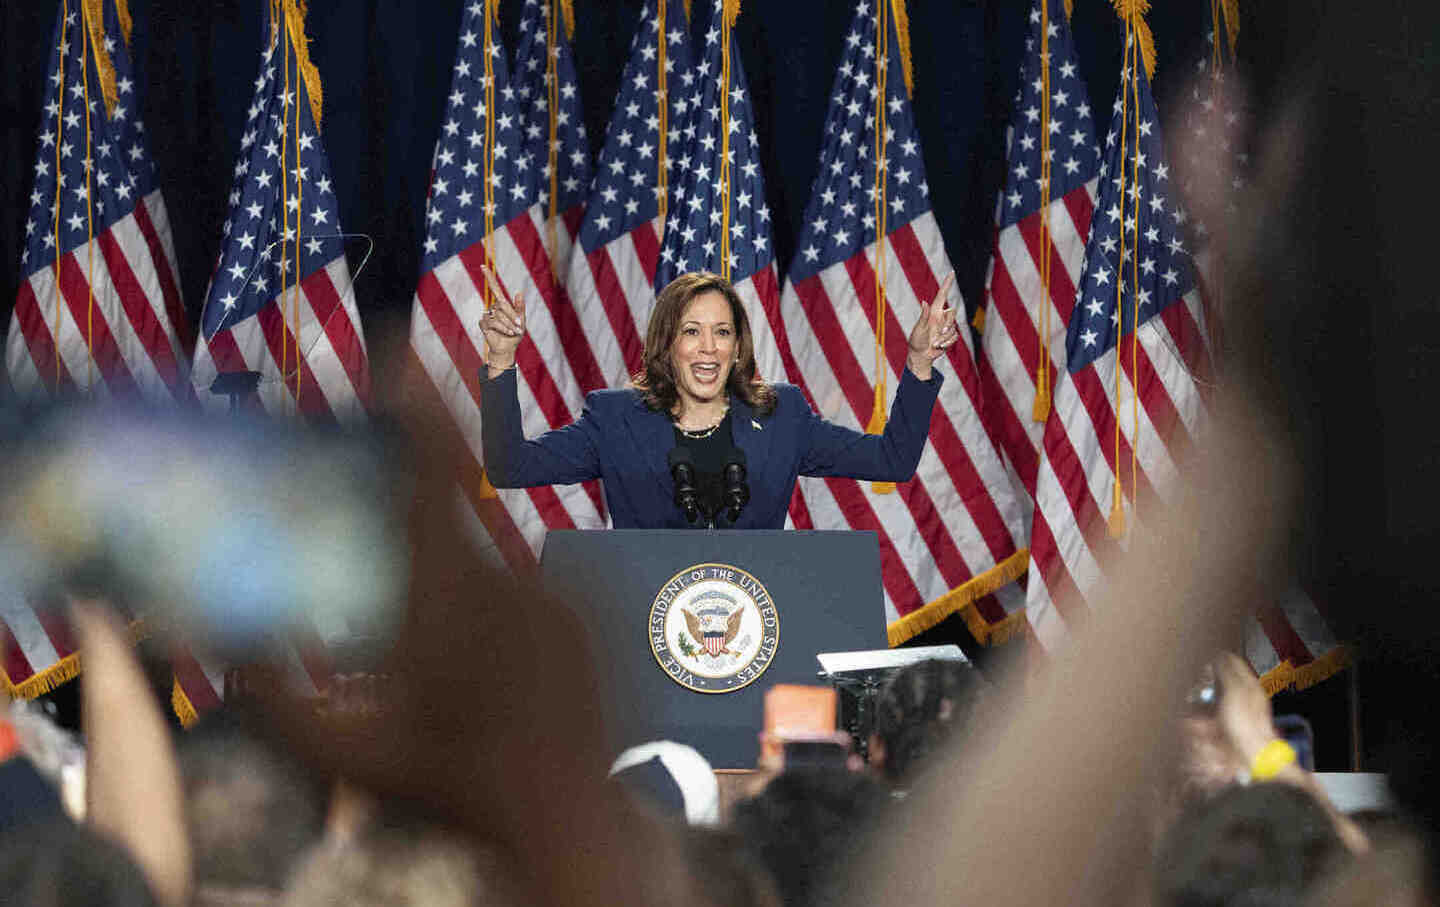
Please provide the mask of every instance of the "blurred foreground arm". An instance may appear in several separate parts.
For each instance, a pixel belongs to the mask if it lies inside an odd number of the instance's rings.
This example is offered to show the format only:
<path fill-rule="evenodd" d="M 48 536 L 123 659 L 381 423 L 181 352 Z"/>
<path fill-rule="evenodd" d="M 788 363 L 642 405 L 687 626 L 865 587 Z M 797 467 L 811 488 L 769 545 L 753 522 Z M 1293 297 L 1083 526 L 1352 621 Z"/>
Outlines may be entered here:
<path fill-rule="evenodd" d="M 1181 709 L 1186 688 L 1208 656 L 1229 639 L 1251 603 L 1258 601 L 1273 570 L 1287 483 L 1277 452 L 1250 413 L 1221 403 L 1203 450 L 1187 470 L 1188 487 L 1163 516 L 1135 538 L 1125 562 L 1112 575 L 1112 594 L 1087 617 L 1068 649 L 1053 656 L 1033 682 L 1000 698 L 994 719 L 979 724 L 992 730 L 967 746 L 965 764 L 933 773 L 929 790 L 918 786 L 909 799 L 916 808 L 892 829 L 853 882 L 853 903 L 904 903 L 913 907 L 961 902 L 990 905 L 1115 903 L 1130 899 L 1149 852 L 1149 813 L 1161 771 L 1173 759 L 1167 729 Z M 1244 461 L 1251 467 L 1237 471 L 1229 465 Z"/>
<path fill-rule="evenodd" d="M 142 870 L 159 902 L 172 907 L 188 904 L 191 877 L 191 855 L 184 822 L 183 797 L 178 768 L 164 717 L 155 703 L 140 666 L 133 655 L 127 630 L 102 604 L 75 601 L 70 609 L 85 665 L 85 680 L 82 686 L 82 720 L 87 742 L 87 822 L 95 829 L 125 847 Z"/>

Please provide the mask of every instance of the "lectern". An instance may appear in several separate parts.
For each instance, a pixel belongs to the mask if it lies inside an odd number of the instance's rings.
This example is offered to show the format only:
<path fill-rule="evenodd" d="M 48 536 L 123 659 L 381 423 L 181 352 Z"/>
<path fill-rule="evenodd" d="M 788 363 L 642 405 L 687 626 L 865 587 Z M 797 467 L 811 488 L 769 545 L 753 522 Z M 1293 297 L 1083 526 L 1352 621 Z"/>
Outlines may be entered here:
<path fill-rule="evenodd" d="M 608 531 L 552 531 L 545 541 L 540 564 L 545 588 L 568 604 L 587 626 L 592 656 L 606 680 L 613 712 L 606 716 L 620 747 L 662 738 L 693 745 L 717 768 L 752 768 L 758 759 L 764 690 L 776 683 L 816 683 L 816 653 L 881 648 L 887 643 L 877 534 L 870 532 L 814 531 L 612 530 Z"/>

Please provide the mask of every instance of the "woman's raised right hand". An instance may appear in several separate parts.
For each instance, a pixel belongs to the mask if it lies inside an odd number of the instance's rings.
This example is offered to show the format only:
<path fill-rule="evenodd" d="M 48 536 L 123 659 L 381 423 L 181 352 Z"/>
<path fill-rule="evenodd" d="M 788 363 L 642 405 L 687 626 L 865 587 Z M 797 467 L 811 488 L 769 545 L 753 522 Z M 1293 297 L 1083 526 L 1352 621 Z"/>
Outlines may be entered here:
<path fill-rule="evenodd" d="M 525 332 L 525 308 L 523 292 L 517 292 L 512 300 L 507 300 L 492 272 L 488 267 L 481 266 L 492 292 L 492 303 L 479 320 L 486 346 L 486 362 L 491 378 L 514 365 L 516 350 Z"/>

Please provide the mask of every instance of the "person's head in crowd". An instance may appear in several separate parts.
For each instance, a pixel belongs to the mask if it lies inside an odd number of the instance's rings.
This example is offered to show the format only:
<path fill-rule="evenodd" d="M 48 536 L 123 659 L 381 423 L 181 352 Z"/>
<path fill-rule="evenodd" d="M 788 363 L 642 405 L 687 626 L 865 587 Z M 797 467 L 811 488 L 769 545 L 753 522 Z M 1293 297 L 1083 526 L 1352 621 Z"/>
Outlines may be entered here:
<path fill-rule="evenodd" d="M 1272 782 L 1232 786 L 1208 799 L 1192 802 L 1181 814 L 1160 845 L 1154 864 L 1154 903 L 1159 907 L 1236 907 L 1240 905 L 1297 905 L 1303 903 L 1316 882 L 1343 862 L 1346 851 L 1328 813 L 1308 792 L 1289 784 Z"/>
<path fill-rule="evenodd" d="M 628 748 L 617 757 L 610 769 L 610 776 L 625 789 L 666 814 L 682 817 L 692 825 L 713 825 L 719 822 L 719 788 L 711 766 L 701 754 L 691 747 L 671 741 L 654 741 Z"/>
<path fill-rule="evenodd" d="M 731 825 L 775 879 L 783 904 L 792 907 L 821 903 L 840 868 L 862 847 L 867 833 L 889 799 L 884 789 L 868 775 L 838 767 L 791 769 L 775 777 L 757 796 L 736 805 Z"/>
<path fill-rule="evenodd" d="M 299 867 L 289 883 L 282 903 L 287 907 L 507 907 L 518 902 L 500 858 L 467 838 L 423 822 L 410 820 L 375 825 L 344 846 L 315 848 Z"/>
<path fill-rule="evenodd" d="M 325 792 L 281 751 L 248 731 L 240 720 L 223 712 L 210 716 L 178 741 L 178 757 L 184 791 L 186 819 L 193 848 L 196 884 L 202 891 L 239 890 L 276 892 L 281 890 L 302 853 L 321 839 L 325 817 Z"/>
<path fill-rule="evenodd" d="M 122 847 L 83 825 L 76 825 L 63 817 L 50 821 L 31 824 L 0 837 L 0 903 L 44 907 L 154 907 L 157 903 L 139 867 Z"/>
<path fill-rule="evenodd" d="M 940 747 L 958 731 L 962 732 L 985 693 L 986 683 L 974 668 L 967 663 L 950 660 L 928 659 L 908 666 L 896 673 L 882 691 L 876 704 L 875 728 L 869 743 L 870 764 L 891 784 L 902 784 L 922 766 L 926 757 Z"/>
<path fill-rule="evenodd" d="M 774 879 L 740 835 L 732 830 L 707 827 L 692 827 L 684 830 L 684 845 L 694 890 L 700 899 L 699 905 L 719 907 L 781 907 L 782 903 Z"/>

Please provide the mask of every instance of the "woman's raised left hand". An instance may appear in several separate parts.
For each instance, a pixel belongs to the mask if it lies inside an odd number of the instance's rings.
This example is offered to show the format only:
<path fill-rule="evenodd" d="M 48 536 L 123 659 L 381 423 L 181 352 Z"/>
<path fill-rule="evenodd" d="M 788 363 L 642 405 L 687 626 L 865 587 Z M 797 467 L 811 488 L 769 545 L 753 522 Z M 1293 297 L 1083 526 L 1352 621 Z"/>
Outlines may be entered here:
<path fill-rule="evenodd" d="M 908 338 L 909 351 L 907 361 L 910 370 L 921 380 L 929 380 L 933 361 L 943 355 L 959 338 L 959 330 L 955 316 L 957 306 L 946 306 L 947 296 L 954 282 L 953 270 L 942 282 L 933 301 L 922 306 L 921 313 Z"/>

